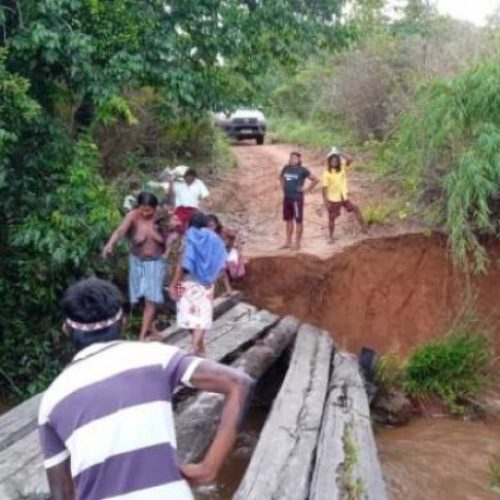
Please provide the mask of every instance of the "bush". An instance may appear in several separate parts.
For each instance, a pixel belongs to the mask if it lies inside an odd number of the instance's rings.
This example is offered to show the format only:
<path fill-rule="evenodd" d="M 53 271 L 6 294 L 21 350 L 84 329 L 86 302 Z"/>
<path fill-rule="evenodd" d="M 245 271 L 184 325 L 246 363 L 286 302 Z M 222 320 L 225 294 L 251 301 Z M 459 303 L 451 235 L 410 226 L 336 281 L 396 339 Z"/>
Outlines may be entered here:
<path fill-rule="evenodd" d="M 162 97 L 148 89 L 143 89 L 127 95 L 127 102 L 134 117 L 132 124 L 123 120 L 113 123 L 96 127 L 97 140 L 103 161 L 104 171 L 107 178 L 116 180 L 118 176 L 122 185 L 125 178 L 143 183 L 151 178 L 151 174 L 157 174 L 167 166 L 182 164 L 209 169 L 229 169 L 235 165 L 235 160 L 225 136 L 213 124 L 207 112 L 196 115 L 179 109 L 171 110 Z"/>
<path fill-rule="evenodd" d="M 467 317 L 463 322 L 454 327 L 452 331 L 445 337 L 429 342 L 415 349 L 407 361 L 402 385 L 405 390 L 414 396 L 421 397 L 436 396 L 442 399 L 452 412 L 459 413 L 463 411 L 464 405 L 468 398 L 473 397 L 484 386 L 487 371 L 492 361 L 492 357 L 488 335 L 479 328 L 473 317 Z"/>
<path fill-rule="evenodd" d="M 90 139 L 82 137 L 77 143 L 69 140 L 64 131 L 48 125 L 42 120 L 29 138 L 23 138 L 23 149 L 15 152 L 6 169 L 6 181 L 2 191 L 2 208 L 8 230 L 3 237 L 5 242 L 1 249 L 2 273 L 0 277 L 0 296 L 2 296 L 0 346 L 1 369 L 0 386 L 20 396 L 33 394 L 43 389 L 54 377 L 68 359 L 67 341 L 61 341 L 59 332 L 62 319 L 58 300 L 66 287 L 77 279 L 96 273 L 109 277 L 111 273 L 98 256 L 104 242 L 118 221 L 117 200 L 100 176 L 97 149 Z"/>
<path fill-rule="evenodd" d="M 444 227 L 450 235 L 451 246 L 456 260 L 463 265 L 467 265 L 469 256 L 473 253 L 475 270 L 486 270 L 486 253 L 479 240 L 480 233 L 495 234 L 499 227 L 500 205 L 499 201 L 500 170 L 500 97 L 497 89 L 500 84 L 500 65 L 496 61 L 474 68 L 451 80 L 439 80 L 423 87 L 414 106 L 402 118 L 393 141 L 385 151 L 385 160 L 399 178 L 408 192 L 424 211 L 435 225 Z"/>
<path fill-rule="evenodd" d="M 395 352 L 389 352 L 388 354 L 381 356 L 378 360 L 376 368 L 376 379 L 378 387 L 383 391 L 388 392 L 396 388 L 400 388 L 404 380 L 405 368 L 405 364 Z"/>

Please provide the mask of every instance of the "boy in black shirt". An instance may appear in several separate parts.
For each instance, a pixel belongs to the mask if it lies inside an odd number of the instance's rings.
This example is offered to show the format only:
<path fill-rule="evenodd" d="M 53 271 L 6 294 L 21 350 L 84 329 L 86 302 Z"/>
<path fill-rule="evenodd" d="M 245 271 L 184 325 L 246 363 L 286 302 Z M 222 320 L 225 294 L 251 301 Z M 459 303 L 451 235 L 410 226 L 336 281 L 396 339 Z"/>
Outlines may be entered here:
<path fill-rule="evenodd" d="M 289 164 L 282 168 L 280 179 L 284 195 L 283 208 L 283 217 L 286 223 L 286 242 L 281 248 L 285 249 L 292 248 L 296 250 L 300 250 L 301 241 L 303 232 L 303 222 L 304 194 L 309 192 L 318 184 L 319 180 L 306 168 L 302 166 L 300 153 L 293 151 L 290 155 Z M 311 181 L 309 188 L 305 191 L 304 186 L 306 178 Z M 294 220 L 295 222 L 295 243 L 292 247 L 292 241 L 294 230 Z"/>

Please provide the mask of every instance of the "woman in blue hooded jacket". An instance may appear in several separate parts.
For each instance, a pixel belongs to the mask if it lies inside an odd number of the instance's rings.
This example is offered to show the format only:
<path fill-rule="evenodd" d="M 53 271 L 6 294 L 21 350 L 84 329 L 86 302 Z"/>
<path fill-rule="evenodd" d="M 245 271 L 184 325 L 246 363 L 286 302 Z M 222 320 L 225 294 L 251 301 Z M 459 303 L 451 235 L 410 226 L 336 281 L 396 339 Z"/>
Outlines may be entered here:
<path fill-rule="evenodd" d="M 209 218 L 204 213 L 197 213 L 191 218 L 185 238 L 183 250 L 169 289 L 170 296 L 177 301 L 177 326 L 191 330 L 192 334 L 192 352 L 200 357 L 205 355 L 204 333 L 212 325 L 213 316 L 214 285 L 226 264 L 227 256 L 227 251 L 224 243 L 220 236 L 208 228 Z"/>

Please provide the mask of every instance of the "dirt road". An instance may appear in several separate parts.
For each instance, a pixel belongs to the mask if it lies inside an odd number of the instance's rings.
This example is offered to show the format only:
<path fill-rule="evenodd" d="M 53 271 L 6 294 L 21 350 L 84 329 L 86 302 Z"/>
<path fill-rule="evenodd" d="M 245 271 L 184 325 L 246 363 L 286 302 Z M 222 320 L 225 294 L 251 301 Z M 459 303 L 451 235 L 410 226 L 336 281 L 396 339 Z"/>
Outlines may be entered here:
<path fill-rule="evenodd" d="M 292 250 L 277 250 L 284 242 L 284 224 L 282 218 L 282 195 L 279 179 L 280 171 L 287 161 L 293 146 L 280 144 L 259 146 L 242 143 L 233 147 L 238 163 L 238 171 L 215 186 L 209 208 L 220 214 L 224 223 L 234 226 L 240 230 L 245 240 L 245 254 L 246 258 L 284 254 L 293 254 Z M 401 227 L 372 227 L 368 236 L 361 234 L 353 215 L 344 212 L 338 220 L 335 236 L 337 241 L 332 245 L 327 243 L 327 216 L 324 209 L 320 185 L 313 192 L 306 196 L 304 231 L 301 253 L 325 258 L 363 239 L 393 235 L 401 231 Z M 376 186 L 373 177 L 366 173 L 357 171 L 355 163 L 349 174 L 349 190 L 352 201 L 360 205 L 361 210 L 369 204 L 381 199 L 383 195 Z M 325 166 L 325 157 L 302 150 L 303 163 L 319 178 Z"/>

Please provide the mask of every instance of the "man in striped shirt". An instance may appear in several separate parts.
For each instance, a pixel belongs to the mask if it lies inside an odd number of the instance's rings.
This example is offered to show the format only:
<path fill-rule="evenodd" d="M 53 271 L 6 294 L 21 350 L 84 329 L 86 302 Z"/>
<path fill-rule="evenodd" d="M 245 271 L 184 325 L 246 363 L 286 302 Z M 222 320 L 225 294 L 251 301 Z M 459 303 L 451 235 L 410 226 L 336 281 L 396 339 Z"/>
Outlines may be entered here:
<path fill-rule="evenodd" d="M 92 278 L 76 283 L 66 291 L 62 303 L 66 317 L 65 330 L 79 352 L 44 394 L 39 411 L 39 432 L 52 500 L 82 499 L 87 500 L 109 499 L 146 500 L 158 499 L 181 500 L 193 499 L 188 483 L 200 484 L 212 481 L 232 447 L 251 391 L 252 380 L 242 372 L 189 355 L 174 347 L 161 344 L 120 341 L 122 322 L 121 296 L 111 283 Z M 226 395 L 219 430 L 201 463 L 178 465 L 172 406 L 173 392 L 179 384 Z"/>

